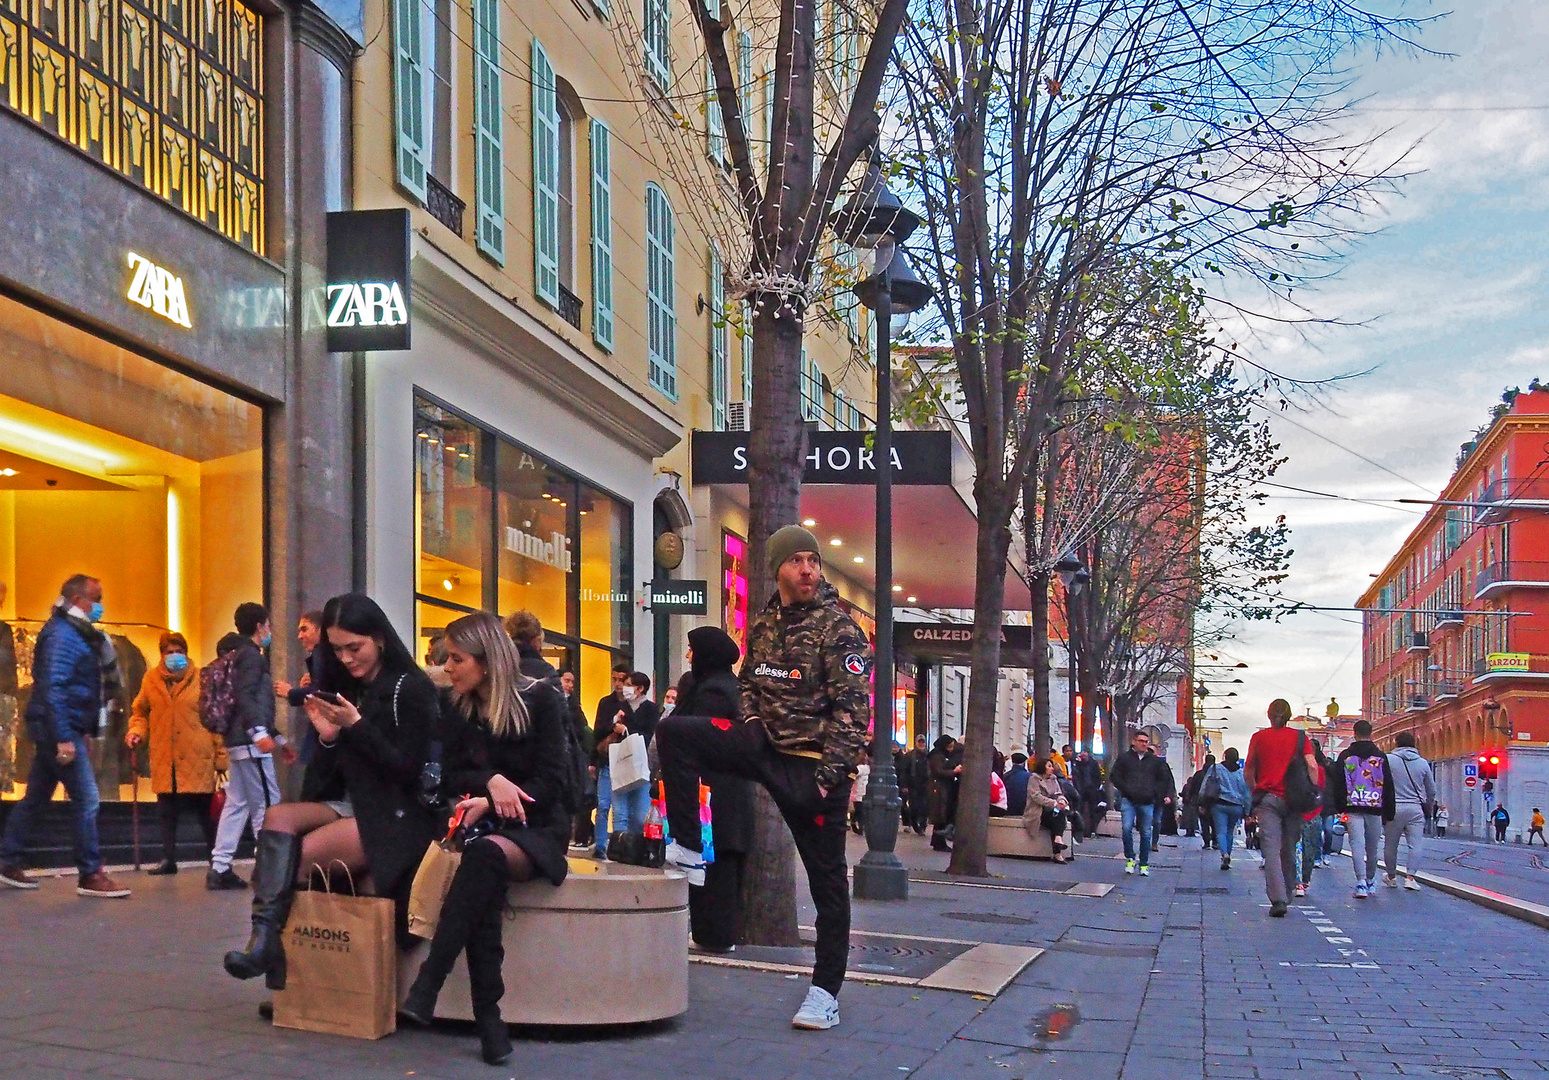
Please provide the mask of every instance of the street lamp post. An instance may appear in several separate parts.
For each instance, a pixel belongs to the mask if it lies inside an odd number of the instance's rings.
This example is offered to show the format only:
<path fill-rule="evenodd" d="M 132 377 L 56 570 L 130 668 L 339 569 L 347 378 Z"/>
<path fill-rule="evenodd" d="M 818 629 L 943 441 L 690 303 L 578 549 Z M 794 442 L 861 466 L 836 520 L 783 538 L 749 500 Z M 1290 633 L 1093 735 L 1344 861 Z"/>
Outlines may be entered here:
<path fill-rule="evenodd" d="M 1073 600 L 1090 579 L 1090 574 L 1082 560 L 1075 553 L 1067 552 L 1055 564 L 1054 571 L 1066 593 L 1067 601 L 1067 657 L 1069 718 L 1068 729 L 1070 741 L 1078 752 L 1082 748 L 1076 703 L 1079 686 L 1077 659 L 1080 648 L 1076 640 L 1080 614 Z"/>
<path fill-rule="evenodd" d="M 835 218 L 836 233 L 853 246 L 875 251 L 874 273 L 853 288 L 858 300 L 874 313 L 876 328 L 876 428 L 873 460 L 877 462 L 875 504 L 876 647 L 875 652 L 873 730 L 869 784 L 862 801 L 868 850 L 854 868 L 853 893 L 856 899 L 905 900 L 908 893 L 907 869 L 895 855 L 901 805 L 893 756 L 894 684 L 892 569 L 891 363 L 890 354 L 893 315 L 908 315 L 925 307 L 934 293 L 914 274 L 899 246 L 921 221 L 885 186 L 875 158 L 859 193 Z"/>

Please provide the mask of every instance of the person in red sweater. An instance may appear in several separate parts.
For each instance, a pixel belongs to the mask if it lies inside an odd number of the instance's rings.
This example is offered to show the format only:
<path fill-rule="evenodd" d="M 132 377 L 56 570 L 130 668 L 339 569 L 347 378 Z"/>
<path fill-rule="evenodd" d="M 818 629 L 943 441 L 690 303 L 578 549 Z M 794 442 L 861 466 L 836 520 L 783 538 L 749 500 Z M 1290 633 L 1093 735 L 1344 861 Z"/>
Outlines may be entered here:
<path fill-rule="evenodd" d="M 1253 796 L 1253 803 L 1261 834 L 1260 844 L 1265 863 L 1265 882 L 1272 917 L 1284 917 L 1288 910 L 1289 888 L 1298 883 L 1296 852 L 1302 829 L 1302 814 L 1291 810 L 1285 798 L 1285 779 L 1287 770 L 1299 749 L 1304 754 L 1310 777 L 1317 777 L 1317 761 L 1303 731 L 1289 728 L 1291 709 L 1286 699 L 1276 699 L 1268 706 L 1267 715 L 1271 726 L 1255 733 L 1250 741 L 1244 769 L 1245 780 Z"/>

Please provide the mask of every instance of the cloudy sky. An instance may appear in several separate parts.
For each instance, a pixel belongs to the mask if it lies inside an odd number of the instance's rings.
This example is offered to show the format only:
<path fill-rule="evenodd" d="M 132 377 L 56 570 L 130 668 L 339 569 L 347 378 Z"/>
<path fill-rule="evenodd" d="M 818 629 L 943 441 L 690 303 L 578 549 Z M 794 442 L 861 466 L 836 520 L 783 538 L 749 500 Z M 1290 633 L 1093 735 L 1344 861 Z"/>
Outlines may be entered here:
<path fill-rule="evenodd" d="M 1317 314 L 1366 325 L 1326 329 L 1309 342 L 1297 337 L 1259 339 L 1256 348 L 1279 371 L 1313 379 L 1373 369 L 1273 423 L 1288 460 L 1276 480 L 1285 484 L 1374 501 L 1435 495 L 1449 477 L 1458 447 L 1481 422 L 1504 388 L 1549 375 L 1549 309 L 1545 305 L 1546 234 L 1549 230 L 1549 86 L 1545 85 L 1549 5 L 1538 0 L 1468 0 L 1422 34 L 1426 46 L 1451 55 L 1361 57 L 1355 93 L 1363 100 L 1355 119 L 1397 152 L 1413 144 L 1400 194 L 1383 202 L 1367 225 L 1378 229 L 1350 252 L 1336 280 L 1322 285 L 1310 301 Z M 1321 713 L 1331 695 L 1350 713 L 1360 705 L 1360 627 L 1355 613 L 1304 612 L 1275 624 L 1245 626 L 1220 652 L 1223 663 L 1247 661 L 1249 668 L 1220 674 L 1245 680 L 1216 690 L 1238 692 L 1224 715 L 1229 735 L 1239 740 L 1262 723 L 1265 705 L 1276 696 Z M 1415 509 L 1286 495 L 1268 503 L 1292 523 L 1295 553 L 1285 595 L 1308 604 L 1351 606 L 1419 519 Z M 1413 14 L 1445 10 L 1411 4 Z"/>

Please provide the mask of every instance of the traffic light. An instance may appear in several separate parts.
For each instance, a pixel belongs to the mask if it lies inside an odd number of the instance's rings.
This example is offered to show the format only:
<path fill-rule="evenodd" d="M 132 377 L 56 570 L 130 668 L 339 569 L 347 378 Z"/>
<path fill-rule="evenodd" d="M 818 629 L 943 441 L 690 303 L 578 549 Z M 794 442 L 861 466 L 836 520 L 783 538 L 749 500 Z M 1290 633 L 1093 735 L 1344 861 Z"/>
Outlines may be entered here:
<path fill-rule="evenodd" d="M 1478 772 L 1481 779 L 1493 780 L 1498 778 L 1500 766 L 1502 762 L 1502 756 L 1499 751 L 1482 753 L 1477 756 Z"/>
<path fill-rule="evenodd" d="M 1493 794 L 1494 790 L 1494 782 L 1490 780 L 1485 780 L 1482 785 L 1482 790 L 1485 795 Z"/>

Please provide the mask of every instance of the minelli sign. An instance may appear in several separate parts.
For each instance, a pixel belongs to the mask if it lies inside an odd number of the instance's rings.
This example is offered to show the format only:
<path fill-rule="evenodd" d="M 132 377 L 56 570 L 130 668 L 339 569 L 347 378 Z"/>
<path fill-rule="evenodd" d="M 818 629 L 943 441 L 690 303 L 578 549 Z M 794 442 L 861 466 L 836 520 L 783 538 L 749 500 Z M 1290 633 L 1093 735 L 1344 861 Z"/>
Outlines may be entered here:
<path fill-rule="evenodd" d="M 665 614 L 706 615 L 708 599 L 708 582 L 704 580 L 670 580 L 654 580 L 648 583 L 648 606 L 654 613 Z"/>
<path fill-rule="evenodd" d="M 190 329 L 192 325 L 183 282 L 179 276 L 136 252 L 127 252 L 127 259 L 130 275 L 130 282 L 126 294 L 128 300 L 179 326 Z"/>
<path fill-rule="evenodd" d="M 326 338 L 329 351 L 338 352 L 407 350 L 411 342 L 409 210 L 405 209 L 332 212 L 327 216 Z"/>

